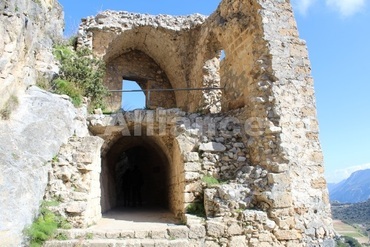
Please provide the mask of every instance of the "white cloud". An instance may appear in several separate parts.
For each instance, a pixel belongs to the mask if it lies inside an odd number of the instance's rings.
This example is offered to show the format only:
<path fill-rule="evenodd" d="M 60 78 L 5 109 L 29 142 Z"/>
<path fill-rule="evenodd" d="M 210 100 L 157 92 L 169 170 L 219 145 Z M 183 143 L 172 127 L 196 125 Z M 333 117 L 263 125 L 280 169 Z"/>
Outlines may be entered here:
<path fill-rule="evenodd" d="M 316 0 L 292 0 L 292 3 L 295 8 L 302 14 L 304 15 L 306 14 L 308 9 L 313 5 Z"/>
<path fill-rule="evenodd" d="M 359 170 L 370 169 L 370 163 L 362 165 L 348 167 L 344 169 L 339 169 L 334 171 L 329 174 L 326 174 L 326 178 L 329 183 L 336 183 L 340 182 L 345 179 L 346 179 L 354 172 Z"/>
<path fill-rule="evenodd" d="M 327 5 L 337 10 L 344 16 L 349 16 L 355 14 L 355 13 L 360 11 L 365 5 L 365 0 L 326 0 Z"/>
<path fill-rule="evenodd" d="M 346 16 L 350 16 L 362 10 L 366 3 L 366 0 L 325 0 L 328 7 L 334 9 L 334 10 L 339 12 L 341 15 Z M 292 4 L 293 6 L 300 14 L 305 15 L 310 7 L 314 5 L 317 1 L 318 0 L 292 0 Z"/>

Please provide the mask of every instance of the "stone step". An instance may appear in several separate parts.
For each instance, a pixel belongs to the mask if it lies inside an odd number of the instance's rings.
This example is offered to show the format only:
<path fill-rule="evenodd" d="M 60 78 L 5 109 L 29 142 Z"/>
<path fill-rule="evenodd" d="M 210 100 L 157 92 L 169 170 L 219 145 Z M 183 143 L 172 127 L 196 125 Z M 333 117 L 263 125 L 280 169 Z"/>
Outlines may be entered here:
<path fill-rule="evenodd" d="M 170 224 L 162 225 L 154 224 L 135 225 L 127 223 L 119 225 L 115 224 L 108 224 L 97 226 L 93 226 L 86 229 L 57 229 L 55 240 L 50 240 L 45 243 L 43 247 L 66 247 L 70 246 L 77 247 L 91 246 L 102 247 L 108 246 L 110 247 L 127 246 L 142 247 L 146 246 L 181 247 L 195 246 L 193 247 L 203 246 L 206 234 L 206 229 L 203 223 L 204 220 L 194 216 L 187 216 L 188 225 L 180 225 Z"/>
<path fill-rule="evenodd" d="M 148 246 L 161 247 L 177 247 L 200 246 L 199 243 L 205 235 L 205 231 L 204 226 L 198 225 L 198 227 L 195 226 L 189 227 L 181 225 L 176 225 L 161 229 L 112 230 L 91 229 L 71 229 L 67 230 L 59 229 L 56 234 L 56 239 L 47 241 L 43 246 L 46 247 L 77 247 L 75 246 L 83 247 L 87 246 L 100 247 L 116 247 L 123 246 L 144 247 Z"/>
<path fill-rule="evenodd" d="M 70 230 L 58 229 L 56 235 L 60 238 L 68 240 L 83 239 L 89 240 L 94 239 L 165 239 L 169 240 L 176 239 L 188 239 L 190 230 L 187 226 L 175 225 L 177 226 L 170 226 L 166 228 L 152 229 L 141 229 L 129 230 L 121 229 L 123 230 L 115 229 L 110 230 L 92 229 L 94 228 L 86 229 L 68 229 Z"/>
<path fill-rule="evenodd" d="M 79 247 L 180 247 L 197 246 L 193 243 L 192 245 L 187 239 L 175 239 L 171 240 L 165 239 L 75 239 L 73 240 L 51 240 L 46 242 L 42 247 L 74 247 L 78 246 Z"/>

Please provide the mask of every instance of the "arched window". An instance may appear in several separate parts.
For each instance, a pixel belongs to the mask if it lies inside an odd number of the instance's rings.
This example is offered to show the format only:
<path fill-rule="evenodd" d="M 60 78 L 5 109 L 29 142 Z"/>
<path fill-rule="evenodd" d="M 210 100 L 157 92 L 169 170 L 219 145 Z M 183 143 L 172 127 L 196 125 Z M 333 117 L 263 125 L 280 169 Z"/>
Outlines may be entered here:
<path fill-rule="evenodd" d="M 138 84 L 137 82 L 128 80 L 123 80 L 122 83 L 122 91 L 123 89 L 121 108 L 126 111 L 129 111 L 137 109 L 145 109 L 146 105 L 146 98 L 144 92 L 137 90 L 142 90 L 142 89 Z"/>
<path fill-rule="evenodd" d="M 224 50 L 221 50 L 220 53 L 220 61 L 224 60 L 226 55 Z"/>

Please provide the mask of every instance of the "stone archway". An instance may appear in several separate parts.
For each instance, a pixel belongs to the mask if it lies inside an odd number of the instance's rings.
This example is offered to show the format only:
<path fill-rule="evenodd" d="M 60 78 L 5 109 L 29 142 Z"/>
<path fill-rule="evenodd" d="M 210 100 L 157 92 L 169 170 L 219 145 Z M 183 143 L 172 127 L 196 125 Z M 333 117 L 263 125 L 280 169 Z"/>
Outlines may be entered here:
<path fill-rule="evenodd" d="M 146 97 L 146 107 L 153 109 L 158 107 L 171 108 L 176 107 L 176 99 L 174 91 L 170 91 L 172 87 L 166 73 L 152 58 L 142 51 L 134 49 L 126 51 L 114 58 L 107 61 L 106 64 L 106 72 L 105 85 L 111 90 L 121 90 L 122 80 L 126 80 L 135 81 L 140 87 L 143 90 Z M 107 99 L 108 107 L 113 110 L 121 108 L 121 102 L 122 94 L 119 92 L 113 92 Z M 163 89 L 168 91 L 155 91 L 159 89 Z"/>
<path fill-rule="evenodd" d="M 124 182 L 124 174 L 136 166 L 142 175 L 143 181 L 141 191 L 142 202 L 143 206 L 169 208 L 168 194 L 170 162 L 162 150 L 152 141 L 147 137 L 123 137 L 118 140 L 113 145 L 102 160 L 102 175 L 101 179 L 102 195 L 102 211 L 104 212 L 113 208 L 123 206 L 123 196 L 122 185 Z M 130 206 L 133 206 L 132 198 L 130 198 Z M 137 181 L 131 181 L 132 184 Z M 134 177 L 130 176 L 131 180 Z"/>
<path fill-rule="evenodd" d="M 176 140 L 172 137 L 162 135 L 149 135 L 145 129 L 141 135 L 124 135 L 133 130 L 129 127 L 124 131 L 117 129 L 112 131 L 111 134 L 101 136 L 106 140 L 101 152 L 102 154 L 101 165 L 102 169 L 100 182 L 101 192 L 101 205 L 103 213 L 117 207 L 124 207 L 124 192 L 122 187 L 124 182 L 124 173 L 133 165 L 138 167 L 142 176 L 143 180 L 141 191 L 142 207 L 146 209 L 155 208 L 159 208 L 169 210 L 174 216 L 182 216 L 184 209 L 184 201 L 183 196 L 184 184 L 183 173 L 184 167 Z M 130 200 L 129 208 L 133 206 L 132 198 Z M 147 126 L 141 125 L 142 130 Z"/>

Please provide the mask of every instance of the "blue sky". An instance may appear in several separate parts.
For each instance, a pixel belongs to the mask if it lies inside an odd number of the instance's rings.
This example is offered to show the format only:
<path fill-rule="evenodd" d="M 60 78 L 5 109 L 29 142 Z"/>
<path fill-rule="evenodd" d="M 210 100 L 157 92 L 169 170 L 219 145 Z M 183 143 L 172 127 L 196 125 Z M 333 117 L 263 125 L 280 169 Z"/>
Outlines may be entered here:
<path fill-rule="evenodd" d="M 353 171 L 364 168 L 370 168 L 370 60 L 370 0 L 292 0 L 301 38 L 307 41 L 316 91 L 318 114 L 320 125 L 320 137 L 325 159 L 326 177 L 329 182 L 337 182 L 349 175 Z M 122 0 L 81 0 L 77 1 L 65 0 L 59 0 L 65 9 L 66 35 L 70 35 L 76 32 L 81 18 L 96 14 L 100 11 L 108 9 L 153 14 L 162 14 L 183 15 L 197 13 L 208 15 L 212 13 L 217 7 L 219 0 L 184 0 L 180 1 L 168 0 L 138 0 L 134 1 Z"/>

